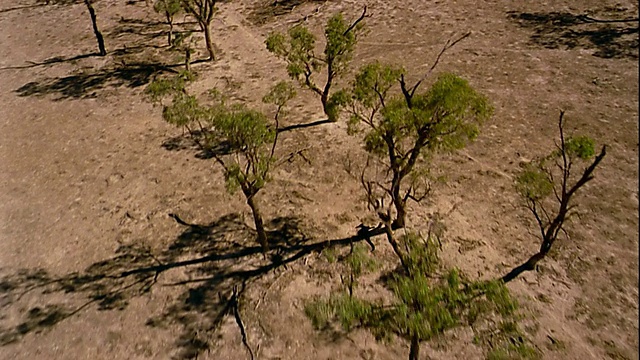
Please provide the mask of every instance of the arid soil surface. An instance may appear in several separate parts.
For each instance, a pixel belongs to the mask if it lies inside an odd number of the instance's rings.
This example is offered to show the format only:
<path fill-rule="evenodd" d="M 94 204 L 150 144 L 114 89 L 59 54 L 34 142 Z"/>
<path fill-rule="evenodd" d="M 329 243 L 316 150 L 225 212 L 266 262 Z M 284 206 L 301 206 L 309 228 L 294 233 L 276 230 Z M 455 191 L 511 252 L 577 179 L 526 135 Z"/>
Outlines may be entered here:
<path fill-rule="evenodd" d="M 227 195 L 221 169 L 182 137 L 182 131 L 163 122 L 160 107 L 150 105 L 142 93 L 151 79 L 178 69 L 181 57 L 165 47 L 167 25 L 142 1 L 97 0 L 95 6 L 109 55 L 93 56 L 97 50 L 88 13 L 82 2 L 60 1 L 46 6 L 33 0 L 0 0 L 0 359 L 249 359 L 229 303 L 235 285 L 248 342 L 257 359 L 403 359 L 409 352 L 404 339 L 380 344 L 364 329 L 342 337 L 316 332 L 302 310 L 306 300 L 340 286 L 334 267 L 312 244 L 352 236 L 360 223 L 375 224 L 361 198 L 360 185 L 343 170 L 347 157 L 357 162 L 363 154 L 359 138 L 347 135 L 345 120 L 282 133 L 280 156 L 302 151 L 278 168 L 259 200 L 286 267 L 263 259 L 255 242 L 249 210 L 240 194 Z M 453 71 L 488 96 L 496 111 L 474 143 L 462 151 L 438 157 L 433 165 L 448 181 L 437 185 L 429 202 L 411 205 L 410 228 L 421 230 L 431 215 L 441 213 L 448 230 L 443 245 L 443 260 L 474 278 L 497 278 L 535 252 L 539 243 L 534 221 L 517 197 L 512 181 L 521 163 L 553 150 L 559 110 L 566 110 L 567 131 L 590 135 L 610 150 L 594 180 L 578 195 L 580 217 L 575 217 L 538 272 L 527 273 L 508 285 L 526 311 L 525 332 L 545 359 L 638 359 L 638 22 L 591 22 L 577 16 L 586 14 L 595 19 L 638 19 L 636 1 L 555 1 L 551 2 L 477 1 L 369 0 L 368 34 L 360 40 L 352 69 L 375 59 L 403 65 L 415 81 L 429 68 L 446 40 L 470 30 L 471 36 L 446 53 L 434 72 Z M 320 38 L 326 18 L 341 10 L 349 19 L 359 16 L 364 0 L 292 1 L 240 0 L 221 5 L 212 26 L 219 59 L 193 64 L 199 77 L 190 90 L 197 94 L 215 86 L 233 98 L 272 112 L 259 101 L 269 87 L 286 77 L 284 64 L 266 51 L 263 40 L 271 30 L 283 30 L 303 20 Z M 423 353 L 431 359 L 482 359 L 486 351 L 473 344 L 470 331 L 455 331 L 447 340 L 423 344 Z M 319 100 L 301 89 L 286 123 L 306 123 L 323 119 Z M 376 239 L 375 256 L 385 263 L 381 272 L 394 267 L 393 253 L 384 239 Z M 190 19 L 179 15 L 177 31 L 196 28 Z M 372 274 L 361 291 L 376 291 L 377 283 Z M 201 39 L 194 59 L 205 58 Z M 175 214 L 192 226 L 181 225 L 168 214 Z"/>

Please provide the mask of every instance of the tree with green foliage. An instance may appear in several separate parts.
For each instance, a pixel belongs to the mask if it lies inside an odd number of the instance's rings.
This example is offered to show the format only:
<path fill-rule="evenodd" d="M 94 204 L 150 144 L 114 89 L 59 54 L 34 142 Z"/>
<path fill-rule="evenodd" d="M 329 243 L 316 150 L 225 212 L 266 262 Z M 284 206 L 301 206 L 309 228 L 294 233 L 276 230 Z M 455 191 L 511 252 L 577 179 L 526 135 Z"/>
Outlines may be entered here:
<path fill-rule="evenodd" d="M 342 92 L 331 93 L 332 86 L 336 79 L 345 73 L 352 59 L 358 36 L 363 30 L 363 21 L 366 16 L 366 6 L 361 16 L 349 25 L 340 13 L 329 19 L 325 27 L 325 41 L 324 56 L 318 56 L 315 49 L 316 45 L 316 37 L 304 25 L 299 25 L 290 29 L 287 35 L 275 32 L 269 35 L 265 42 L 268 50 L 287 62 L 287 71 L 290 77 L 320 96 L 324 112 L 330 121 L 337 121 L 339 109 L 344 100 Z M 326 67 L 326 81 L 323 87 L 318 86 L 312 77 L 324 67 Z"/>
<path fill-rule="evenodd" d="M 210 27 L 214 15 L 217 10 L 216 6 L 219 0 L 180 0 L 183 8 L 185 12 L 194 17 L 200 28 L 203 32 L 205 40 L 205 45 L 211 61 L 215 60 L 215 53 L 213 45 Z"/>
<path fill-rule="evenodd" d="M 240 188 L 252 212 L 257 234 L 257 241 L 262 246 L 264 255 L 269 249 L 268 239 L 260 209 L 256 197 L 270 179 L 270 171 L 276 164 L 276 150 L 280 121 L 286 114 L 286 105 L 296 94 L 293 86 L 285 82 L 281 82 L 274 86 L 268 94 L 263 97 L 263 102 L 274 105 L 276 109 L 274 117 L 275 124 L 271 124 L 263 113 L 249 108 L 243 104 L 228 105 L 222 95 L 214 89 L 210 93 L 214 99 L 214 103 L 207 106 L 201 105 L 197 98 L 186 91 L 185 84 L 192 79 L 186 71 L 185 74 L 173 78 L 156 80 L 147 87 L 146 92 L 152 102 L 162 104 L 162 99 L 168 95 L 173 95 L 172 103 L 163 106 L 163 119 L 173 125 L 185 129 L 201 150 L 211 155 L 224 170 L 227 191 L 233 194 Z M 221 143 L 225 143 L 230 152 L 222 154 L 213 150 Z"/>
<path fill-rule="evenodd" d="M 233 149 L 242 149 L 235 153 L 231 160 L 225 162 L 220 156 L 216 156 L 216 160 L 224 169 L 227 190 L 232 194 L 240 188 L 252 212 L 257 233 L 257 239 L 266 254 L 269 248 L 267 236 L 263 223 L 263 219 L 256 200 L 256 196 L 269 179 L 269 170 L 274 161 L 273 152 L 268 150 L 274 148 L 276 144 L 277 131 L 269 125 L 265 116 L 261 113 L 242 106 L 235 106 L 217 117 L 215 121 L 216 129 L 216 135 L 221 134 Z"/>
<path fill-rule="evenodd" d="M 174 19 L 176 15 L 182 11 L 182 7 L 181 0 L 157 0 L 154 4 L 154 10 L 158 13 L 164 15 L 167 23 L 169 27 L 168 35 L 167 36 L 168 46 L 173 46 L 173 37 Z"/>
<path fill-rule="evenodd" d="M 328 298 L 316 298 L 305 305 L 305 312 L 316 329 L 329 329 L 334 322 L 338 322 L 343 330 L 348 332 L 358 328 L 365 328 L 370 330 L 378 340 L 391 340 L 393 334 L 409 340 L 410 345 L 409 360 L 418 360 L 420 355 L 420 343 L 442 335 L 448 330 L 456 327 L 471 326 L 475 329 L 480 329 L 488 324 L 487 319 L 497 315 L 505 322 L 514 324 L 517 317 L 517 303 L 510 295 L 504 284 L 499 281 L 470 281 L 457 269 L 444 269 L 438 258 L 439 247 L 438 240 L 433 237 L 428 237 L 424 240 L 414 233 L 409 232 L 400 238 L 406 271 L 393 275 L 388 285 L 395 297 L 389 304 L 380 299 L 373 301 L 363 300 L 353 295 L 353 290 L 333 293 Z M 362 259 L 366 252 L 347 257 L 351 269 L 357 269 L 361 273 L 366 260 Z"/>
<path fill-rule="evenodd" d="M 208 115 L 204 108 L 200 106 L 196 98 L 188 93 L 185 86 L 191 81 L 195 79 L 195 75 L 189 71 L 184 71 L 176 76 L 156 79 L 149 84 L 144 92 L 152 103 L 161 105 L 163 109 L 163 119 L 167 122 L 188 132 L 193 139 L 197 142 L 196 131 L 196 124 L 201 133 L 205 131 L 204 123 Z M 166 106 L 162 100 L 169 96 L 173 97 L 171 103 Z"/>
<path fill-rule="evenodd" d="M 245 197 L 248 205 L 251 209 L 259 241 L 265 254 L 269 249 L 267 234 L 264 227 L 261 213 L 255 197 L 270 179 L 270 171 L 276 163 L 275 151 L 278 139 L 279 121 L 285 113 L 285 106 L 295 95 L 294 87 L 284 82 L 280 82 L 262 100 L 276 106 L 276 111 L 274 116 L 275 126 L 270 125 L 265 115 L 260 112 L 248 109 L 243 105 L 236 105 L 222 111 L 215 115 L 213 121 L 215 131 L 209 136 L 210 141 L 217 142 L 221 139 L 227 141 L 230 149 L 237 149 L 231 158 L 226 160 L 215 154 L 216 161 L 224 168 L 227 189 L 231 194 L 239 188 Z"/>
<path fill-rule="evenodd" d="M 429 157 L 438 151 L 449 151 L 461 148 L 478 135 L 479 125 L 492 114 L 492 109 L 485 97 L 475 91 L 466 80 L 449 73 L 441 74 L 426 92 L 420 93 L 412 92 L 409 97 L 391 93 L 393 86 L 399 83 L 399 79 L 404 79 L 404 70 L 376 62 L 362 67 L 353 81 L 347 108 L 351 115 L 348 125 L 349 134 L 364 133 L 364 147 L 370 157 L 360 178 L 366 192 L 368 205 L 376 210 L 381 220 L 390 230 L 404 227 L 406 222 L 407 204 L 409 200 L 419 202 L 426 197 L 430 190 L 429 173 Z M 371 161 L 380 169 L 377 174 L 384 174 L 383 179 L 373 180 L 365 179 L 365 170 L 372 167 Z M 395 219 L 391 218 L 391 206 L 395 209 Z M 385 198 L 390 200 L 385 208 Z"/>
<path fill-rule="evenodd" d="M 528 209 L 535 219 L 539 229 L 542 242 L 539 251 L 522 264 L 511 271 L 502 278 L 505 283 L 511 281 L 524 272 L 536 269 L 537 264 L 546 257 L 561 232 L 566 232 L 564 228 L 565 224 L 575 213 L 574 195 L 594 178 L 594 172 L 606 155 L 606 146 L 603 146 L 599 154 L 595 157 L 595 145 L 594 140 L 586 136 L 575 136 L 565 137 L 564 130 L 564 112 L 561 111 L 558 122 L 560 142 L 556 144 L 556 150 L 547 156 L 527 164 L 516 180 L 516 189 L 524 200 Z M 576 171 L 577 166 L 581 166 L 580 170 Z"/>

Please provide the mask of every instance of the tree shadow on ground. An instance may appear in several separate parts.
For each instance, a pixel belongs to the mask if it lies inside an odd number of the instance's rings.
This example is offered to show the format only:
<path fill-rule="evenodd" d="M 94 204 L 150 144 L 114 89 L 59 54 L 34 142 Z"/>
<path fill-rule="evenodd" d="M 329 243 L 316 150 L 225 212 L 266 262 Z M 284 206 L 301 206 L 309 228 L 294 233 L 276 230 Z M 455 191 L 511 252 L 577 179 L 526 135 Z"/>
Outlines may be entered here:
<path fill-rule="evenodd" d="M 65 6 L 77 4 L 82 3 L 83 0 L 37 0 L 36 2 L 39 4 L 43 5 L 52 6 L 58 5 Z"/>
<path fill-rule="evenodd" d="M 165 139 L 161 145 L 166 151 L 182 151 L 187 150 L 196 151 L 195 157 L 199 159 L 206 160 L 214 158 L 216 156 L 222 156 L 231 154 L 238 149 L 233 148 L 229 141 L 225 140 L 220 140 L 216 142 L 210 141 L 205 141 L 207 136 L 210 135 L 202 131 L 194 131 L 190 134 L 185 133 Z"/>
<path fill-rule="evenodd" d="M 122 16 L 116 26 L 112 28 L 102 31 L 106 38 L 107 46 L 107 56 L 112 57 L 115 62 L 124 62 L 126 55 L 140 54 L 149 49 L 165 50 L 170 49 L 164 40 L 168 33 L 168 25 L 164 22 L 141 19 L 126 19 Z M 49 66 L 61 63 L 72 62 L 85 58 L 101 56 L 96 52 L 84 54 L 69 57 L 59 56 L 54 56 L 43 61 L 26 61 L 26 64 L 20 65 L 13 65 L 0 68 L 0 70 L 26 69 L 41 66 Z M 193 22 L 181 22 L 175 24 L 174 35 L 196 30 Z M 55 1 L 50 5 L 69 5 L 74 1 L 64 0 Z M 198 63 L 195 60 L 192 64 Z M 162 37 L 163 41 L 158 40 Z M 43 4 L 36 6 L 45 6 Z M 131 65 L 135 67 L 135 63 Z"/>
<path fill-rule="evenodd" d="M 107 34 L 108 38 L 115 39 L 126 36 L 130 36 L 136 39 L 138 42 L 143 41 L 147 42 L 152 41 L 160 37 L 166 37 L 168 33 L 169 27 L 165 22 L 133 18 L 129 19 L 121 18 L 116 26 L 109 30 Z M 194 23 L 185 23 L 183 22 L 174 24 L 175 27 L 182 26 L 180 27 L 188 26 L 187 30 L 174 29 L 174 34 L 183 33 L 189 31 L 197 31 L 194 27 Z M 166 43 L 163 47 L 167 47 Z"/>
<path fill-rule="evenodd" d="M 114 257 L 93 264 L 83 271 L 60 276 L 51 275 L 44 269 L 24 269 L 5 275 L 0 278 L 0 306 L 3 310 L 0 320 L 0 347 L 19 342 L 26 334 L 43 332 L 92 305 L 102 311 L 125 309 L 133 298 L 149 296 L 156 286 L 178 288 L 180 294 L 169 301 L 163 312 L 148 319 L 146 325 L 153 328 L 176 327 L 180 329 L 175 344 L 174 358 L 190 359 L 211 348 L 217 331 L 225 317 L 238 303 L 246 288 L 274 270 L 331 246 L 343 246 L 381 234 L 380 230 L 359 231 L 359 235 L 335 240 L 316 242 L 304 235 L 299 219 L 290 217 L 278 218 L 268 224 L 271 249 L 267 260 L 261 254 L 261 247 L 255 244 L 256 231 L 247 226 L 240 215 L 230 214 L 207 225 L 190 224 L 175 215 L 170 215 L 186 229 L 162 251 L 155 252 L 141 244 L 121 245 Z M 233 296 L 236 285 L 241 291 Z M 34 302 L 42 305 L 31 306 Z"/>
<path fill-rule="evenodd" d="M 43 3 L 36 3 L 38 4 L 26 5 L 19 6 L 4 8 L 0 9 L 0 14 L 15 11 L 20 10 L 33 8 L 38 7 L 45 6 L 45 4 Z"/>
<path fill-rule="evenodd" d="M 277 17 L 291 13 L 298 6 L 303 5 L 306 3 L 326 3 L 327 0 L 270 0 L 266 1 L 263 1 L 257 4 L 247 18 L 255 25 L 262 25 L 277 18 Z"/>
<path fill-rule="evenodd" d="M 507 13 L 508 18 L 525 28 L 532 29 L 531 42 L 537 45 L 552 49 L 564 48 L 568 49 L 581 48 L 596 51 L 592 55 L 603 58 L 638 58 L 638 19 L 606 20 L 598 20 L 585 15 L 577 15 L 566 12 L 551 12 L 523 13 L 512 11 Z"/>
<path fill-rule="evenodd" d="M 281 128 L 278 129 L 278 133 L 284 132 L 301 129 L 312 127 L 320 126 L 321 125 L 335 123 L 329 119 L 322 119 L 320 120 L 314 121 L 307 123 L 296 124 L 285 126 Z"/>
<path fill-rule="evenodd" d="M 51 65 L 68 62 L 73 62 L 78 60 L 87 58 L 100 56 L 100 54 L 96 52 L 93 53 L 85 54 L 69 57 L 56 56 L 46 59 L 42 62 L 38 62 L 28 61 L 29 64 L 24 65 L 10 66 L 0 68 L 0 70 L 26 69 L 40 66 L 44 66 Z"/>
<path fill-rule="evenodd" d="M 158 63 L 138 63 L 118 67 L 102 69 L 98 71 L 77 74 L 56 78 L 50 78 L 39 81 L 33 81 L 26 84 L 15 90 L 18 95 L 22 97 L 31 96 L 38 96 L 53 95 L 55 100 L 89 98 L 97 97 L 97 91 L 110 87 L 115 88 L 125 86 L 130 88 L 134 88 L 142 86 L 148 83 L 158 74 L 165 72 L 177 73 L 172 67 Z"/>

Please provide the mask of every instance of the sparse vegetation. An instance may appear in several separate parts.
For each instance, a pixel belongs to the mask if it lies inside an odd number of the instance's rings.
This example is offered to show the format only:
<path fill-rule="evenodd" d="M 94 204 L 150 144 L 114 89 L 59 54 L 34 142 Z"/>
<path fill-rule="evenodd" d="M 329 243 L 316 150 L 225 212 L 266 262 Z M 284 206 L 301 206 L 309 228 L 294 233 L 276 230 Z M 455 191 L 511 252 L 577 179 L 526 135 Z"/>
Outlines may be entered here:
<path fill-rule="evenodd" d="M 637 56 L 637 9 L 624 2 L 576 15 L 562 11 L 573 6 L 562 0 L 548 14 L 540 4 L 523 4 L 516 13 L 505 6 L 474 4 L 484 20 L 472 26 L 478 35 L 447 64 L 447 72 L 433 72 L 445 52 L 471 34 L 453 37 L 430 63 L 422 56 L 447 29 L 421 30 L 426 18 L 458 29 L 469 16 L 469 4 L 373 1 L 370 9 L 385 19 L 368 20 L 368 8 L 349 16 L 344 3 L 319 0 L 279 0 L 275 2 L 221 2 L 217 0 L 149 0 L 107 4 L 96 0 L 40 0 L 0 8 L 4 46 L 2 96 L 6 110 L 1 147 L 7 159 L 0 183 L 5 184 L 3 253 L 16 255 L 0 261 L 0 302 L 8 316 L 0 316 L 0 352 L 8 357 L 37 353 L 43 357 L 84 358 L 101 352 L 66 330 L 87 330 L 86 321 L 122 310 L 122 317 L 99 331 L 111 357 L 232 358 L 257 357 L 307 358 L 335 350 L 345 358 L 398 357 L 398 349 L 412 360 L 434 354 L 441 358 L 480 357 L 495 360 L 598 355 L 625 359 L 637 356 L 637 248 L 637 138 L 633 121 L 637 102 L 629 59 Z M 549 141 L 542 112 L 568 104 L 582 119 L 570 128 L 562 111 L 556 124 L 560 134 L 551 152 L 538 148 Z M 319 97 L 326 119 L 297 124 Z M 283 59 L 291 83 L 274 80 L 274 57 Z M 221 27 L 220 54 L 229 54 L 218 64 L 205 63 L 219 55 L 210 32 Z M 382 344 L 360 344 L 364 331 Z M 252 10 L 262 16 L 260 26 L 249 24 Z M 535 285 L 520 275 L 536 269 Z M 137 101 L 142 89 L 154 108 Z M 193 50 L 201 45 L 200 29 L 205 39 L 206 52 Z M 303 98 L 292 102 L 298 88 L 306 89 Z M 346 123 L 304 130 L 341 119 Z M 149 333 L 132 342 L 142 325 Z M 326 14 L 322 8 L 339 9 L 343 14 Z M 92 21 L 93 36 L 88 32 L 87 9 Z M 529 51 L 541 45 L 554 51 Z M 266 79 L 278 83 L 267 91 Z M 283 33 L 264 33 L 294 26 Z M 58 325 L 73 318 L 71 327 Z"/>

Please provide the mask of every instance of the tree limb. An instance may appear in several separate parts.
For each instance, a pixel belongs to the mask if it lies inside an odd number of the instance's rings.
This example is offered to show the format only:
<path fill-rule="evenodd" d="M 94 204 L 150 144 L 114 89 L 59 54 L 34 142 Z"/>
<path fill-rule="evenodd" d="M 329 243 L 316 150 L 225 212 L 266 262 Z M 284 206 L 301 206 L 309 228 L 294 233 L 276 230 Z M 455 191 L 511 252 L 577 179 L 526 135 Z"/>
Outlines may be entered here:
<path fill-rule="evenodd" d="M 363 9 L 363 12 L 359 18 L 355 20 L 343 34 L 345 36 L 350 32 L 366 17 L 368 16 L 366 14 L 367 8 L 366 4 Z"/>
<path fill-rule="evenodd" d="M 401 86 L 401 89 L 407 103 L 408 107 L 412 107 L 411 106 L 412 99 L 416 91 L 423 81 L 426 80 L 433 70 L 435 69 L 444 53 L 458 43 L 471 35 L 471 32 L 467 32 L 458 38 L 452 41 L 451 39 L 447 40 L 447 41 L 437 56 L 433 64 L 424 76 L 414 85 L 410 89 L 408 88 L 403 73 L 401 76 L 399 81 Z"/>

